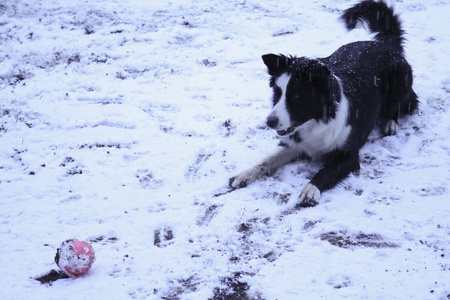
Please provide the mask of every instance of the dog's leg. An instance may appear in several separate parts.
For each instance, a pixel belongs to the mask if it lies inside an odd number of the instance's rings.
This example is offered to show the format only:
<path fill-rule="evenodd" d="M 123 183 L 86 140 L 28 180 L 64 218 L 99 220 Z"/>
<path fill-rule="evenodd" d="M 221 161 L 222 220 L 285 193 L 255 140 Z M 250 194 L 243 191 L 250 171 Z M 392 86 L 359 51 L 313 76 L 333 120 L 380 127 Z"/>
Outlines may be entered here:
<path fill-rule="evenodd" d="M 348 152 L 345 153 L 339 152 L 332 154 L 325 162 L 324 167 L 316 173 L 311 182 L 306 185 L 299 198 L 299 204 L 304 207 L 314 206 L 318 204 L 320 200 L 321 193 L 325 190 L 332 188 L 343 179 L 348 176 L 350 172 L 360 169 L 358 152 L 354 153 Z"/>
<path fill-rule="evenodd" d="M 259 178 L 263 176 L 271 173 L 279 167 L 292 161 L 298 158 L 300 154 L 292 148 L 279 146 L 281 147 L 273 154 L 269 156 L 260 163 L 253 167 L 230 179 L 229 182 L 229 186 L 234 189 L 241 188 L 245 187 L 253 182 Z"/>
<path fill-rule="evenodd" d="M 395 135 L 398 131 L 399 127 L 398 122 L 398 117 L 413 113 L 418 108 L 418 100 L 416 94 L 412 88 L 413 80 L 412 70 L 408 63 L 404 62 L 400 62 L 390 67 L 386 74 L 382 78 L 382 84 L 381 86 L 385 100 L 382 117 L 385 121 L 384 128 L 384 133 L 387 135 Z"/>

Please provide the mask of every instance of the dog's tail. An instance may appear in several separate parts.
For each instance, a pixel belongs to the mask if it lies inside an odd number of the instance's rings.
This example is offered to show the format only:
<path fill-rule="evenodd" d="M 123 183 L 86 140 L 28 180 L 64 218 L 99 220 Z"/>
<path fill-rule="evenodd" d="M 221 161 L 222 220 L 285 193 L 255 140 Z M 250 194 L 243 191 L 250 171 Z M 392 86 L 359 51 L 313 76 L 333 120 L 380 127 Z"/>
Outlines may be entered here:
<path fill-rule="evenodd" d="M 366 0 L 344 11 L 343 15 L 341 17 L 345 23 L 348 30 L 351 30 L 355 28 L 358 22 L 362 22 L 367 24 L 371 32 L 376 33 L 375 40 L 387 44 L 403 53 L 404 32 L 401 27 L 401 23 L 398 16 L 394 14 L 393 8 L 388 7 L 383 1 L 378 2 L 370 0 Z"/>

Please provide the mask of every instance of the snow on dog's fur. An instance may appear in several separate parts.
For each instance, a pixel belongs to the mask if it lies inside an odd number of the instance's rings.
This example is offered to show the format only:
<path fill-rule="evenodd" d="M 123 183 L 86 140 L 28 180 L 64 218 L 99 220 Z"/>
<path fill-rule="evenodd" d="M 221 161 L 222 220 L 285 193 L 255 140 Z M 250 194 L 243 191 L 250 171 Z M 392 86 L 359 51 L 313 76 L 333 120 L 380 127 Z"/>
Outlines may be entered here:
<path fill-rule="evenodd" d="M 300 194 L 299 201 L 302 206 L 312 206 L 318 204 L 322 192 L 333 187 L 351 172 L 359 169 L 359 150 L 364 144 L 375 125 L 380 123 L 386 135 L 396 134 L 398 127 L 398 117 L 412 113 L 418 106 L 417 96 L 412 88 L 412 69 L 404 57 L 403 36 L 400 20 L 384 2 L 364 1 L 344 11 L 342 19 L 350 31 L 360 22 L 365 22 L 371 32 L 376 33 L 374 41 L 359 41 L 342 46 L 329 57 L 314 59 L 303 57 L 290 57 L 282 55 L 268 54 L 262 57 L 271 77 L 270 84 L 273 90 L 273 108 L 266 120 L 267 125 L 279 134 L 281 142 L 277 151 L 254 167 L 230 179 L 229 185 L 233 188 L 244 187 L 264 175 L 287 163 L 306 155 L 315 160 L 322 160 L 325 166 L 316 173 Z"/>

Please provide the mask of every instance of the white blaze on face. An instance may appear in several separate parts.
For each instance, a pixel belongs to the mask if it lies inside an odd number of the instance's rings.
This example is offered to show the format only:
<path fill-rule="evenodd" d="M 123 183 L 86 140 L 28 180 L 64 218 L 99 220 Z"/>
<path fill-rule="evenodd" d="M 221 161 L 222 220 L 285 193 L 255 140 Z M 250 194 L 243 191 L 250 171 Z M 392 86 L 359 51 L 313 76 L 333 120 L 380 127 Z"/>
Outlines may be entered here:
<path fill-rule="evenodd" d="M 287 129 L 291 126 L 291 122 L 288 110 L 287 111 L 286 94 L 287 86 L 291 77 L 291 76 L 284 72 L 275 82 L 275 86 L 281 89 L 281 96 L 279 100 L 270 113 L 268 117 L 276 117 L 278 120 L 278 124 L 274 129 L 278 131 Z"/>

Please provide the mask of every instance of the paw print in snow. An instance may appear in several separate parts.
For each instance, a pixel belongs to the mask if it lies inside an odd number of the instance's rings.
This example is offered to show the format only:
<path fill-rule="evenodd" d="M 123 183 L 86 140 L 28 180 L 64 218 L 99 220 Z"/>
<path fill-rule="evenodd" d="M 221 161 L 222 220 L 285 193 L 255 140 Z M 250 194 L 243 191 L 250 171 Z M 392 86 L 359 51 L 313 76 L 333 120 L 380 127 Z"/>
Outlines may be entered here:
<path fill-rule="evenodd" d="M 168 246 L 169 245 L 173 244 L 174 240 L 173 242 L 174 237 L 173 232 L 171 228 L 166 228 L 162 229 L 158 229 L 154 231 L 154 245 L 160 248 L 163 248 Z"/>

